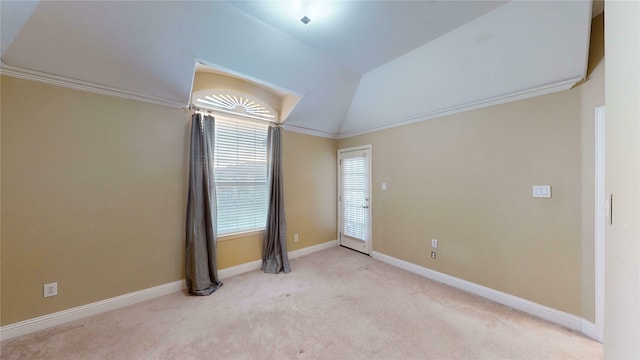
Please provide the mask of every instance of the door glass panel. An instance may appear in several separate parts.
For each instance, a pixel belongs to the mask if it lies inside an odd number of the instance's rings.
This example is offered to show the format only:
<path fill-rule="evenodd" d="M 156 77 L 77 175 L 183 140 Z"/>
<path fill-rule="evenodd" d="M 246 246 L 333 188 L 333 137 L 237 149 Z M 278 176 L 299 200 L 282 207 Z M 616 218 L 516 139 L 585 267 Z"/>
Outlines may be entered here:
<path fill-rule="evenodd" d="M 343 211 L 343 234 L 347 236 L 366 241 L 368 238 L 368 176 L 365 156 L 360 156 L 356 157 L 343 157 L 342 170 L 343 177 L 342 181 Z"/>

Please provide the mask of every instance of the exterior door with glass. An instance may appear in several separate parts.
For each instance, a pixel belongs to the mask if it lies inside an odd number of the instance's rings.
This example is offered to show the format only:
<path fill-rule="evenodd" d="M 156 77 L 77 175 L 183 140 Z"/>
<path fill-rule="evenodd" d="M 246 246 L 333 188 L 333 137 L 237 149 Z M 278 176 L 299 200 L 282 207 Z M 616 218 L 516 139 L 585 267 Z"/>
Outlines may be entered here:
<path fill-rule="evenodd" d="M 338 193 L 339 215 L 339 226 L 338 233 L 340 245 L 370 255 L 371 249 L 371 145 L 361 147 L 338 150 L 338 165 L 339 189 Z"/>

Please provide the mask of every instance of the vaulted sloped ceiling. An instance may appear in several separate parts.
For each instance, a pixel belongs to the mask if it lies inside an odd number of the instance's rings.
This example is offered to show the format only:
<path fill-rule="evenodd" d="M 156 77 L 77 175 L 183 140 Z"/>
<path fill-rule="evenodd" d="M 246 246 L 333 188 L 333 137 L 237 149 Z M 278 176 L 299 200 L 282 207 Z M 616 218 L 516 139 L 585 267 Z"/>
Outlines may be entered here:
<path fill-rule="evenodd" d="M 291 129 L 327 136 L 344 136 L 457 111 L 568 88 L 583 77 L 586 69 L 591 11 L 591 1 L 520 1 L 510 2 L 480 1 L 364 2 L 344 1 L 326 2 L 325 18 L 319 15 L 306 27 L 288 13 L 286 2 L 16 2 L 3 0 L 0 4 L 3 74 L 178 107 L 186 106 L 189 100 L 196 61 L 221 71 L 300 96 L 300 100 L 284 124 Z"/>
<path fill-rule="evenodd" d="M 509 3 L 369 72 L 363 76 L 348 113 L 340 129 L 341 134 L 346 135 L 437 116 L 445 114 L 569 88 L 582 79 L 586 73 L 591 13 L 591 8 L 579 2 L 559 2 L 543 3 L 522 1 Z"/>

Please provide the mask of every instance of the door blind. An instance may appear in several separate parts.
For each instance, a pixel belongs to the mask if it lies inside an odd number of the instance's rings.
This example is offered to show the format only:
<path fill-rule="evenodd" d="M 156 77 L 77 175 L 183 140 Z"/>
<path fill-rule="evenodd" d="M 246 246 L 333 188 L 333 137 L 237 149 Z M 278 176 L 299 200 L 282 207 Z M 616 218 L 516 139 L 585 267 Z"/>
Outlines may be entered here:
<path fill-rule="evenodd" d="M 360 156 L 358 157 L 347 157 L 342 159 L 342 171 L 343 177 L 342 182 L 343 222 L 343 234 L 361 240 L 367 240 L 368 236 L 368 226 L 367 222 L 368 200 L 366 197 L 368 184 L 367 183 L 368 175 L 365 170 L 365 165 L 366 157 Z"/>

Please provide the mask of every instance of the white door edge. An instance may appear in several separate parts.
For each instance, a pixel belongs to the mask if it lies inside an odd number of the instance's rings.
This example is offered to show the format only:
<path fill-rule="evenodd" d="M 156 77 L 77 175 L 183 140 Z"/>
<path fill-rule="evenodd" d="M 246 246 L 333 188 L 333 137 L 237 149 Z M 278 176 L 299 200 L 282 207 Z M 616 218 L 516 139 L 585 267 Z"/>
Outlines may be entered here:
<path fill-rule="evenodd" d="M 604 275 L 605 269 L 604 265 L 605 261 L 605 188 L 605 106 L 595 108 L 595 205 L 595 286 L 595 322 L 596 340 L 603 342 L 604 323 L 605 279 Z"/>

